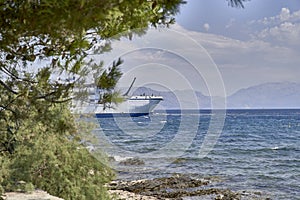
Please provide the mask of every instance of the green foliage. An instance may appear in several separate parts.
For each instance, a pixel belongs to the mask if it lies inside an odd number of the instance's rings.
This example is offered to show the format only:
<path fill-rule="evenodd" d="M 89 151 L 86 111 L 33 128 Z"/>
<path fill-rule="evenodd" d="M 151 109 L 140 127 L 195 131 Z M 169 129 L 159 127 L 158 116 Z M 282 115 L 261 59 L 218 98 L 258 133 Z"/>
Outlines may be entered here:
<path fill-rule="evenodd" d="M 0 200 L 1 198 L 1 193 L 2 195 L 5 190 L 3 187 L 2 183 L 6 181 L 9 175 L 9 166 L 8 168 L 10 161 L 10 160 L 5 157 L 1 156 L 0 157 L 0 167 L 1 165 L 0 174 Z"/>
<path fill-rule="evenodd" d="M 24 181 L 18 181 L 12 184 L 8 184 L 8 188 L 9 186 L 10 190 L 20 192 L 26 193 L 30 193 L 30 192 L 34 191 L 35 187 L 34 186 L 31 182 L 28 183 Z"/>
<path fill-rule="evenodd" d="M 45 0 L 38 1 L 0 0 L 0 7 L 0 161 L 1 165 L 0 174 L 0 192 L 14 190 L 28 191 L 36 187 L 66 199 L 109 199 L 103 185 L 113 177 L 112 171 L 104 163 L 105 156 L 94 158 L 83 145 L 92 141 L 85 137 L 89 132 L 82 124 L 78 126 L 70 112 L 68 102 L 71 98 L 75 85 L 84 83 L 87 74 L 92 74 L 98 87 L 107 92 L 102 100 L 103 104 L 120 101 L 119 94 L 113 90 L 121 74 L 119 67 L 123 63 L 119 59 L 108 71 L 102 71 L 102 63 L 98 64 L 87 58 L 88 54 L 102 53 L 111 49 L 109 38 L 125 31 L 124 36 L 131 39 L 136 29 L 138 35 L 143 34 L 150 24 L 155 25 L 167 25 L 173 22 L 171 16 L 178 12 L 178 7 L 182 0 L 161 0 L 157 1 L 121 0 L 106 1 L 66 0 L 61 1 Z M 72 81 L 55 81 L 55 77 L 60 75 L 72 79 Z"/>
<path fill-rule="evenodd" d="M 122 74 L 118 66 L 119 66 L 124 62 L 119 58 L 116 63 L 114 60 L 112 67 L 111 67 L 104 71 L 99 78 L 96 79 L 96 85 L 99 89 L 106 90 L 110 91 L 114 89 L 119 79 L 121 78 Z"/>
<path fill-rule="evenodd" d="M 91 73 L 95 77 L 100 77 L 102 63 L 91 66 L 92 60 L 87 59 L 88 54 L 102 53 L 110 49 L 110 37 L 117 35 L 122 32 L 128 32 L 124 36 L 131 38 L 135 29 L 147 29 L 149 24 L 156 25 L 163 24 L 167 25 L 173 22 L 171 16 L 178 12 L 179 4 L 184 2 L 180 0 L 143 1 L 137 0 L 88 1 L 84 0 L 62 1 L 44 0 L 38 1 L 0 0 L 0 127 L 0 152 L 13 153 L 17 143 L 16 133 L 30 111 L 31 107 L 35 107 L 38 114 L 42 119 L 46 113 L 42 110 L 56 103 L 69 102 L 75 83 L 82 85 L 87 74 Z M 120 75 L 112 76 L 108 73 L 108 85 L 101 86 L 106 88 L 110 91 L 117 81 L 109 78 L 117 79 Z M 61 75 L 68 78 L 73 77 L 71 81 L 54 81 L 55 77 Z M 104 103 L 118 98 L 103 98 Z M 120 73 L 114 66 L 111 71 Z M 107 76 L 105 70 L 103 77 Z M 105 84 L 105 81 L 100 81 Z"/>
<path fill-rule="evenodd" d="M 120 59 L 119 59 L 115 62 L 113 62 L 112 67 L 110 67 L 102 73 L 100 77 L 96 79 L 96 86 L 99 90 L 100 91 L 100 95 L 99 104 L 103 104 L 104 109 L 106 109 L 106 107 L 112 107 L 112 103 L 110 102 L 114 102 L 116 104 L 122 102 L 123 98 L 121 96 L 119 91 L 115 91 L 114 89 L 116 86 L 118 81 L 122 75 L 122 73 L 119 68 L 119 66 L 124 62 Z"/>
<path fill-rule="evenodd" d="M 108 182 L 113 178 L 113 172 L 106 164 L 104 156 L 96 158 L 89 152 L 85 146 L 78 144 L 86 137 L 82 137 L 91 132 L 81 123 L 75 121 L 70 113 L 66 104 L 55 104 L 46 110 L 48 114 L 43 119 L 33 111 L 26 117 L 29 119 L 20 126 L 17 135 L 18 146 L 15 149 L 12 155 L 8 154 L 9 162 L 0 169 L 0 181 L 6 191 L 15 190 L 19 190 L 26 191 L 31 190 L 33 185 L 37 188 L 43 189 L 51 194 L 67 199 L 109 199 L 108 195 L 103 185 Z M 25 186 L 19 187 L 20 180 L 26 182 Z M 5 157 L 2 156 L 0 161 L 5 161 Z M 80 131 L 86 131 L 86 133 L 78 132 Z"/>
<path fill-rule="evenodd" d="M 68 0 L 61 1 L 45 0 L 38 1 L 0 0 L 0 89 L 3 95 L 9 95 L 8 102 L 3 102 L 2 95 L 0 101 L 0 108 L 11 111 L 12 113 L 17 112 L 17 108 L 12 108 L 11 104 L 15 105 L 25 97 L 30 103 L 40 99 L 50 102 L 65 101 L 69 100 L 72 90 L 76 83 L 82 84 L 87 74 L 93 74 L 98 78 L 101 74 L 94 74 L 102 71 L 98 69 L 92 69 L 91 60 L 87 58 L 88 54 L 93 54 L 102 53 L 111 49 L 110 44 L 112 35 L 116 39 L 122 36 L 131 38 L 135 32 L 134 30 L 139 30 L 137 34 L 143 34 L 150 24 L 155 26 L 160 25 L 168 25 L 174 22 L 172 16 L 178 12 L 182 0 L 158 0 L 152 1 L 130 0 L 93 1 L 79 0 L 68 1 Z M 75 80 L 62 82 L 53 81 L 53 78 L 62 74 L 68 78 L 72 77 Z M 101 67 L 103 64 L 97 64 L 93 66 Z M 15 114 L 15 118 L 20 117 Z"/>

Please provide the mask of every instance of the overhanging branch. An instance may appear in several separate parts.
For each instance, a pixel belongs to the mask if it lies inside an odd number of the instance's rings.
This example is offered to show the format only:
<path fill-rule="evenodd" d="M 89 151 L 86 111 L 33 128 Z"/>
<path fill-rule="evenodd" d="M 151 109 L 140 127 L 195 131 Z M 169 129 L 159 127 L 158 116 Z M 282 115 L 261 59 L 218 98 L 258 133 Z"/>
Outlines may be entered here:
<path fill-rule="evenodd" d="M 19 93 L 15 91 L 7 85 L 1 80 L 0 81 L 0 85 L 2 85 L 5 89 L 14 94 L 18 94 Z"/>

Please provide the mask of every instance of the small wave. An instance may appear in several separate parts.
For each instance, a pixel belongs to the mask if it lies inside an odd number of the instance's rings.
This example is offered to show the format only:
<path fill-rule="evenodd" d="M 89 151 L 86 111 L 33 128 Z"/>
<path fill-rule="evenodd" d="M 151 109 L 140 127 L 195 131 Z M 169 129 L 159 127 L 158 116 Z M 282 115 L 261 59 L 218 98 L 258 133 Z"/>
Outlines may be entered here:
<path fill-rule="evenodd" d="M 289 145 L 285 146 L 276 146 L 269 148 L 272 150 L 279 150 L 294 151 L 299 151 L 299 147 L 297 147 L 293 145 Z"/>
<path fill-rule="evenodd" d="M 277 146 L 273 147 L 272 146 L 271 150 L 279 150 L 279 147 Z"/>
<path fill-rule="evenodd" d="M 129 159 L 133 159 L 133 157 L 127 157 L 119 156 L 115 155 L 117 156 L 112 156 L 113 159 L 118 162 L 124 161 Z"/>

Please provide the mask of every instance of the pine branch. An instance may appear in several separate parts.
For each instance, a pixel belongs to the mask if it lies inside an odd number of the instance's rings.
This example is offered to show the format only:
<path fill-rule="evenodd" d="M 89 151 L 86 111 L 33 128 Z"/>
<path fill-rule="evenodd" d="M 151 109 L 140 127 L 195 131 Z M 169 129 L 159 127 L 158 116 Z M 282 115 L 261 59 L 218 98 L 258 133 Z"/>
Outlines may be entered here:
<path fill-rule="evenodd" d="M 18 94 L 19 93 L 15 91 L 7 85 L 1 80 L 0 81 L 0 85 L 2 85 L 5 89 L 14 94 Z"/>

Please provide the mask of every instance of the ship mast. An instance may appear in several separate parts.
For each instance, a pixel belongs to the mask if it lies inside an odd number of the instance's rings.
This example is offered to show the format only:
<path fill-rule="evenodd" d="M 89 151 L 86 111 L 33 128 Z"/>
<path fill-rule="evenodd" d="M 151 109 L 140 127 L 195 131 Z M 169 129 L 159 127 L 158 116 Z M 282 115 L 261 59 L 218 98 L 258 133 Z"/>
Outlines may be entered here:
<path fill-rule="evenodd" d="M 135 76 L 130 86 L 126 92 L 126 93 L 123 94 L 123 96 L 128 96 L 129 93 L 136 79 L 136 78 Z"/>

